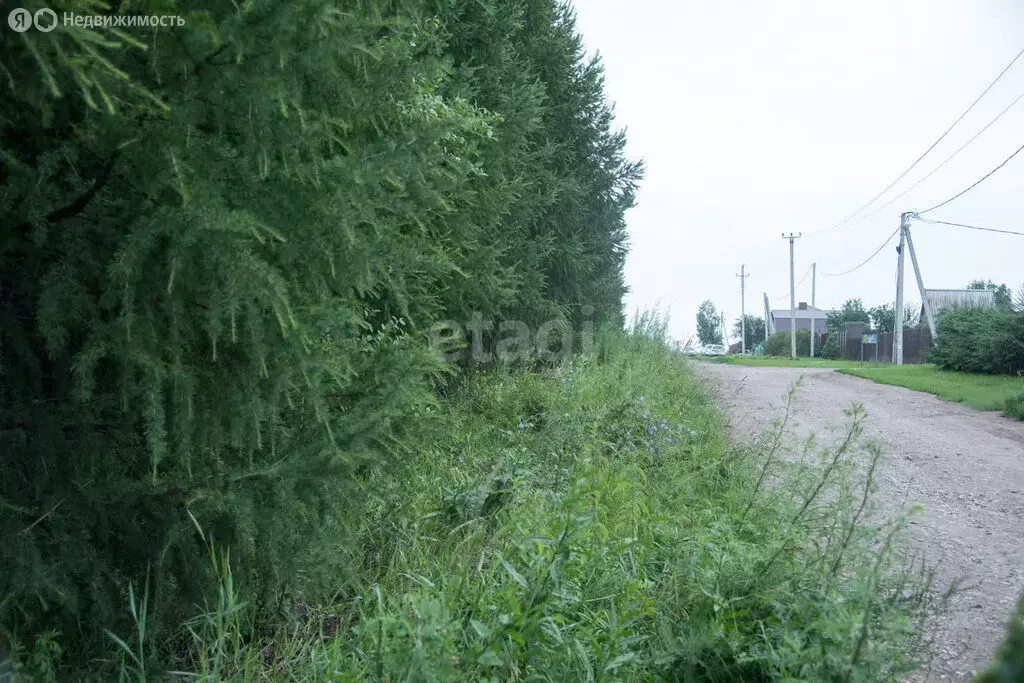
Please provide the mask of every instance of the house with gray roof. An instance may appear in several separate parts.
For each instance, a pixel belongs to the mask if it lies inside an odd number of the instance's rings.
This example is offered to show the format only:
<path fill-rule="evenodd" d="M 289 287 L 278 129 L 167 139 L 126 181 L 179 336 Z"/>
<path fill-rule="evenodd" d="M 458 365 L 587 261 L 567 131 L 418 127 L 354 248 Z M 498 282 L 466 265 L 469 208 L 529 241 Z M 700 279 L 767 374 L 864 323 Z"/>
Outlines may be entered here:
<path fill-rule="evenodd" d="M 789 331 L 793 329 L 793 320 L 795 320 L 797 330 L 811 330 L 812 320 L 815 332 L 823 335 L 826 331 L 826 311 L 810 306 L 805 302 L 799 302 L 792 317 L 790 309 L 775 309 L 771 311 L 772 327 L 775 332 Z"/>

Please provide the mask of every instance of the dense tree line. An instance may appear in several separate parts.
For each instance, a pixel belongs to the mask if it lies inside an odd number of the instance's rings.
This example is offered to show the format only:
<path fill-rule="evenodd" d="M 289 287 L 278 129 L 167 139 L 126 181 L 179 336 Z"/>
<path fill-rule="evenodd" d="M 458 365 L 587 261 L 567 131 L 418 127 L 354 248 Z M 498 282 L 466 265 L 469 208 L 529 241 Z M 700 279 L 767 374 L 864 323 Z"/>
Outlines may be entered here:
<path fill-rule="evenodd" d="M 127 585 L 150 586 L 150 629 L 164 632 L 202 601 L 210 585 L 209 543 L 227 550 L 254 597 L 269 603 L 334 571 L 325 560 L 312 561 L 326 534 L 343 539 L 346 516 L 358 514 L 360 473 L 409 459 L 418 416 L 429 410 L 434 380 L 448 370 L 428 347 L 425 332 L 436 319 L 466 320 L 477 311 L 496 319 L 622 322 L 624 220 L 642 168 L 624 157 L 624 135 L 614 129 L 598 60 L 586 57 L 569 11 L 555 0 L 315 0 L 250 2 L 146 0 L 125 11 L 182 16 L 185 26 L 159 29 L 62 26 L 50 33 L 6 34 L 0 50 L 3 83 L 0 182 L 0 530 L 0 635 L 8 646 L 30 647 L 42 631 L 57 630 L 70 659 L 88 656 L 107 645 L 101 629 L 125 623 Z M 62 9 L 88 15 L 100 11 L 93 0 L 73 0 Z"/>

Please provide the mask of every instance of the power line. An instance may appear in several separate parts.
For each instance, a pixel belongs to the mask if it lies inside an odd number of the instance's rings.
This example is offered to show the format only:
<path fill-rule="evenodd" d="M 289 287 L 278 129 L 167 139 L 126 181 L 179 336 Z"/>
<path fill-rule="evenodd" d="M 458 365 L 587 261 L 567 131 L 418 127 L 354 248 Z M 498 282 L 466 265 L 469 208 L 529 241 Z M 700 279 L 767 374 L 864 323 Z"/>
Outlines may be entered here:
<path fill-rule="evenodd" d="M 936 205 L 922 211 L 916 212 L 920 214 L 927 213 L 946 205 L 962 196 L 979 185 L 1002 168 L 1019 153 L 1024 150 L 1024 144 L 1014 152 L 995 168 L 980 179 L 955 195 L 944 201 Z"/>
<path fill-rule="evenodd" d="M 919 186 L 958 155 L 1008 112 L 1012 108 L 1024 98 L 1024 93 L 1022 93 L 1014 100 L 994 118 L 979 131 L 960 147 L 939 164 L 909 187 L 871 212 L 860 218 L 857 222 L 872 217 L 887 208 Z"/>
<path fill-rule="evenodd" d="M 842 226 L 860 214 L 880 198 L 900 181 L 938 145 L 967 115 L 981 99 L 985 96 L 1024 53 L 1023 48 L 985 89 L 949 127 L 905 170 L 901 174 L 874 197 L 851 214 L 837 223 L 824 230 L 812 233 L 811 236 L 834 230 Z"/>
<path fill-rule="evenodd" d="M 1024 236 L 1024 232 L 1015 231 L 977 226 L 952 222 L 937 220 L 923 218 L 919 218 L 920 221 L 926 223 L 944 225 L 963 228 L 996 233 Z"/>
<path fill-rule="evenodd" d="M 827 277 L 837 277 L 846 275 L 856 271 L 871 261 L 886 247 L 895 235 L 900 231 L 898 227 L 868 258 L 853 268 L 839 273 L 828 273 L 822 272 L 821 275 Z"/>
<path fill-rule="evenodd" d="M 811 271 L 811 270 L 810 266 L 808 269 L 801 278 L 796 284 L 795 286 L 798 287 L 804 282 Z"/>
<path fill-rule="evenodd" d="M 807 270 L 801 278 L 796 284 L 795 287 L 799 287 L 806 279 L 811 272 L 813 265 L 807 269 Z M 789 298 L 789 293 L 781 296 L 771 298 L 772 301 L 778 301 Z"/>

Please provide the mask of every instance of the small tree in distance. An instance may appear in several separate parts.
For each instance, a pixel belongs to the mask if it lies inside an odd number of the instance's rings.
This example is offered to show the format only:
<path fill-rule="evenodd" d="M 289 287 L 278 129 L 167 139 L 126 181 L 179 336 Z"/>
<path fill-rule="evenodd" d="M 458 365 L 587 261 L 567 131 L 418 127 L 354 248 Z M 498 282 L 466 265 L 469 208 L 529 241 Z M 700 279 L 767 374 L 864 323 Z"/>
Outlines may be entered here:
<path fill-rule="evenodd" d="M 913 301 L 912 303 L 906 304 L 904 310 L 904 327 L 917 327 L 921 322 L 921 305 Z"/>
<path fill-rule="evenodd" d="M 867 313 L 873 330 L 882 333 L 893 333 L 895 329 L 895 308 L 890 304 L 886 303 L 869 309 Z M 907 303 L 904 308 L 903 327 L 916 327 L 920 321 L 920 305 L 913 303 Z"/>
<path fill-rule="evenodd" d="M 699 305 L 696 318 L 698 339 L 702 345 L 713 344 L 722 344 L 721 324 L 721 320 L 717 309 L 711 300 L 706 300 Z"/>
<path fill-rule="evenodd" d="M 837 310 L 831 310 L 826 313 L 826 323 L 827 329 L 831 332 L 836 332 L 841 331 L 844 327 L 845 323 L 852 322 L 862 322 L 866 324 L 871 324 L 871 319 L 869 312 L 865 309 L 861 299 L 848 299 L 843 304 L 841 308 Z"/>
<path fill-rule="evenodd" d="M 887 304 L 875 307 L 869 310 L 872 328 L 876 331 L 884 333 L 892 333 L 895 328 L 895 311 L 891 305 Z"/>
<path fill-rule="evenodd" d="M 743 321 L 736 319 L 733 326 L 733 331 L 734 337 L 738 339 L 745 334 L 745 343 L 748 351 L 752 350 L 755 346 L 765 340 L 765 322 L 763 318 L 748 314 L 743 317 Z M 745 326 L 741 323 L 745 321 Z"/>
<path fill-rule="evenodd" d="M 997 284 L 990 280 L 975 279 L 968 284 L 967 288 L 973 290 L 992 290 L 994 294 L 996 308 L 1003 310 L 1013 310 L 1014 307 L 1013 296 L 1009 288 L 1006 284 Z"/>

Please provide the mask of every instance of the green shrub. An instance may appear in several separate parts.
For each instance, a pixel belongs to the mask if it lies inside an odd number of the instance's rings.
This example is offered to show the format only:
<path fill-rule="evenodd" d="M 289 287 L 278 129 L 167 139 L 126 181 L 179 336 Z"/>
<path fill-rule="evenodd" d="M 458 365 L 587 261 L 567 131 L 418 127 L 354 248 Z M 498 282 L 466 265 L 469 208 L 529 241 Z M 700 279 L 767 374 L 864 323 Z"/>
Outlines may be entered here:
<path fill-rule="evenodd" d="M 1015 683 L 1024 680 L 1024 594 L 1018 601 L 1016 608 L 1011 615 L 1006 631 L 1006 635 L 994 656 L 991 664 L 974 679 L 974 683 Z"/>
<path fill-rule="evenodd" d="M 1016 374 L 1024 371 L 1024 314 L 1000 309 L 964 308 L 945 312 L 939 318 L 937 329 L 937 344 L 928 355 L 928 360 L 943 369 L 986 374 Z"/>
<path fill-rule="evenodd" d="M 837 359 L 840 357 L 839 338 L 839 333 L 830 333 L 821 348 L 819 354 L 821 358 L 830 359 Z"/>
<path fill-rule="evenodd" d="M 791 331 L 778 332 L 768 338 L 765 343 L 764 348 L 766 354 L 774 356 L 791 356 Z M 796 335 L 796 348 L 798 357 L 808 357 L 810 354 L 810 330 L 797 330 Z"/>
<path fill-rule="evenodd" d="M 1003 415 L 1021 420 L 1024 420 L 1024 392 L 1014 397 L 1008 398 L 1005 402 L 1003 410 Z"/>

